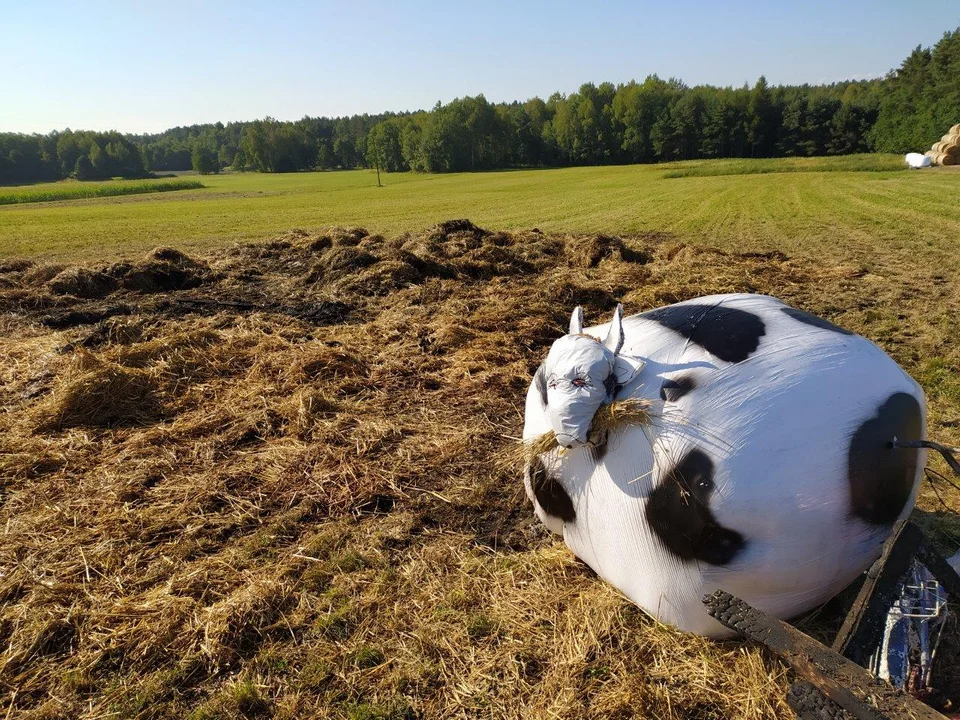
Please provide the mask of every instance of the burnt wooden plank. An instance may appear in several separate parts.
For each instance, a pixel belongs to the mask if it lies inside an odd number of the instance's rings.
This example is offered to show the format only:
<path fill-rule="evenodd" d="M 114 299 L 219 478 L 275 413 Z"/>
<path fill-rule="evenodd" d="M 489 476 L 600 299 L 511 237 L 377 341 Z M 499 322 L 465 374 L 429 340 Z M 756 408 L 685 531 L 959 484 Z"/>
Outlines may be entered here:
<path fill-rule="evenodd" d="M 882 641 L 887 616 L 890 608 L 900 595 L 904 579 L 923 540 L 923 533 L 912 523 L 901 521 L 896 524 L 892 533 L 885 544 L 881 556 L 867 572 L 867 576 L 832 646 L 833 650 L 847 657 L 860 665 L 865 666 Z"/>
<path fill-rule="evenodd" d="M 796 673 L 857 720 L 946 720 L 943 716 L 928 706 L 875 677 L 865 669 L 782 621 L 753 608 L 743 601 L 723 591 L 718 591 L 704 598 L 704 603 L 709 614 L 727 627 L 753 641 L 762 643 L 784 660 Z"/>

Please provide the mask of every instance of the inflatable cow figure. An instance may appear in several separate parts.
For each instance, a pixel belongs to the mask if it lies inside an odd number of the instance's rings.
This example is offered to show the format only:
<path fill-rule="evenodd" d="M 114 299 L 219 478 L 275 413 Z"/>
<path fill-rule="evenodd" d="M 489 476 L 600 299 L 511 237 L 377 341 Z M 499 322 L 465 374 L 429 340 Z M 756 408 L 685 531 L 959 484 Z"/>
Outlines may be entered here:
<path fill-rule="evenodd" d="M 730 634 L 704 611 L 700 598 L 719 588 L 767 612 L 786 619 L 821 603 L 849 584 L 876 559 L 895 522 L 910 513 L 925 462 L 924 450 L 891 448 L 892 441 L 925 439 L 925 399 L 919 386 L 890 357 L 866 339 L 766 295 L 735 294 L 704 297 L 623 318 L 619 306 L 610 325 L 583 329 L 580 308 L 574 311 L 568 335 L 557 339 L 533 380 L 526 399 L 524 439 L 530 441 L 553 431 L 559 446 L 528 461 L 524 483 L 537 515 L 586 564 L 652 615 L 683 630 L 718 637 Z M 621 426 L 601 436 L 591 432 L 592 417 L 602 405 L 629 398 L 646 398 L 650 408 L 648 423 Z"/>

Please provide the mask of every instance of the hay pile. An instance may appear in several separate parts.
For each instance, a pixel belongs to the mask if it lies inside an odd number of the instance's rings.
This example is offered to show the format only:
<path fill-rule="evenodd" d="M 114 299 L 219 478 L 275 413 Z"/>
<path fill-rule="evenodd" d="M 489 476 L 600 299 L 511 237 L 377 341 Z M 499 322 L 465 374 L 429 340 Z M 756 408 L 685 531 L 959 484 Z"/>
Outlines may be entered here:
<path fill-rule="evenodd" d="M 688 246 L 665 237 L 609 238 L 490 232 L 456 220 L 423 232 L 388 239 L 357 229 L 289 233 L 268 243 L 243 245 L 195 259 L 167 249 L 135 261 L 79 269 L 23 261 L 0 264 L 0 527 L 0 716 L 14 718 L 229 718 L 598 717 L 785 718 L 786 671 L 757 648 L 684 636 L 655 623 L 601 582 L 535 522 L 522 490 L 522 459 L 504 464 L 520 434 L 524 396 L 533 372 L 579 302 L 591 321 L 602 321 L 621 300 L 630 312 L 713 292 L 770 292 L 856 328 L 883 298 L 860 269 L 769 254 L 734 254 Z M 115 287 L 88 281 L 103 274 L 116 280 Z M 909 299 L 889 304 L 910 313 Z"/>
<path fill-rule="evenodd" d="M 930 150 L 925 153 L 926 156 L 931 158 L 931 162 L 935 165 L 945 166 L 960 165 L 960 123 L 951 127 L 947 134 L 942 137 L 941 140 L 933 144 Z"/>

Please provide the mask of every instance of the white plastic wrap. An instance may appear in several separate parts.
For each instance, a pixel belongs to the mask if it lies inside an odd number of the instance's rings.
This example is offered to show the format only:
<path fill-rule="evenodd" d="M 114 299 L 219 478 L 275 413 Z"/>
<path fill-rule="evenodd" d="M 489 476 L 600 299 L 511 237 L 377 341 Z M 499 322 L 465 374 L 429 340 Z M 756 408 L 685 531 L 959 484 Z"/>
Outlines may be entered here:
<path fill-rule="evenodd" d="M 925 460 L 924 451 L 888 448 L 894 436 L 902 440 L 925 439 L 925 402 L 921 389 L 891 358 L 870 342 L 770 297 L 743 294 L 704 297 L 623 319 L 621 350 L 585 336 L 609 339 L 619 322 L 560 338 L 529 388 L 526 405 L 524 439 L 531 440 L 550 430 L 566 430 L 570 449 L 547 452 L 529 466 L 524 483 L 540 520 L 563 537 L 572 552 L 647 612 L 684 630 L 717 637 L 730 634 L 702 610 L 701 597 L 721 588 L 778 617 L 789 617 L 822 603 L 848 584 L 877 558 L 894 522 L 910 513 Z M 590 416 L 604 402 L 629 397 L 646 398 L 653 402 L 651 423 L 617 429 L 597 448 L 587 438 Z"/>
<path fill-rule="evenodd" d="M 906 164 L 915 169 L 929 167 L 933 164 L 931 158 L 923 154 L 913 152 L 915 153 L 907 153 L 904 158 Z"/>

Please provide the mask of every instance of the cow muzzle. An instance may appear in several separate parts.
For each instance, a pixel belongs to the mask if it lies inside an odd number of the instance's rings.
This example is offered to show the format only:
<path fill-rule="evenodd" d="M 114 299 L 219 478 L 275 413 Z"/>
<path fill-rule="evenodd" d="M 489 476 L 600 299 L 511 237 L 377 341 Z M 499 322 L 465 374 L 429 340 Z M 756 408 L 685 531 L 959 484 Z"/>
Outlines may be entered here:
<path fill-rule="evenodd" d="M 568 449 L 575 449 L 587 445 L 588 441 L 586 437 L 581 438 L 569 433 L 555 433 L 557 443 L 562 447 Z"/>

